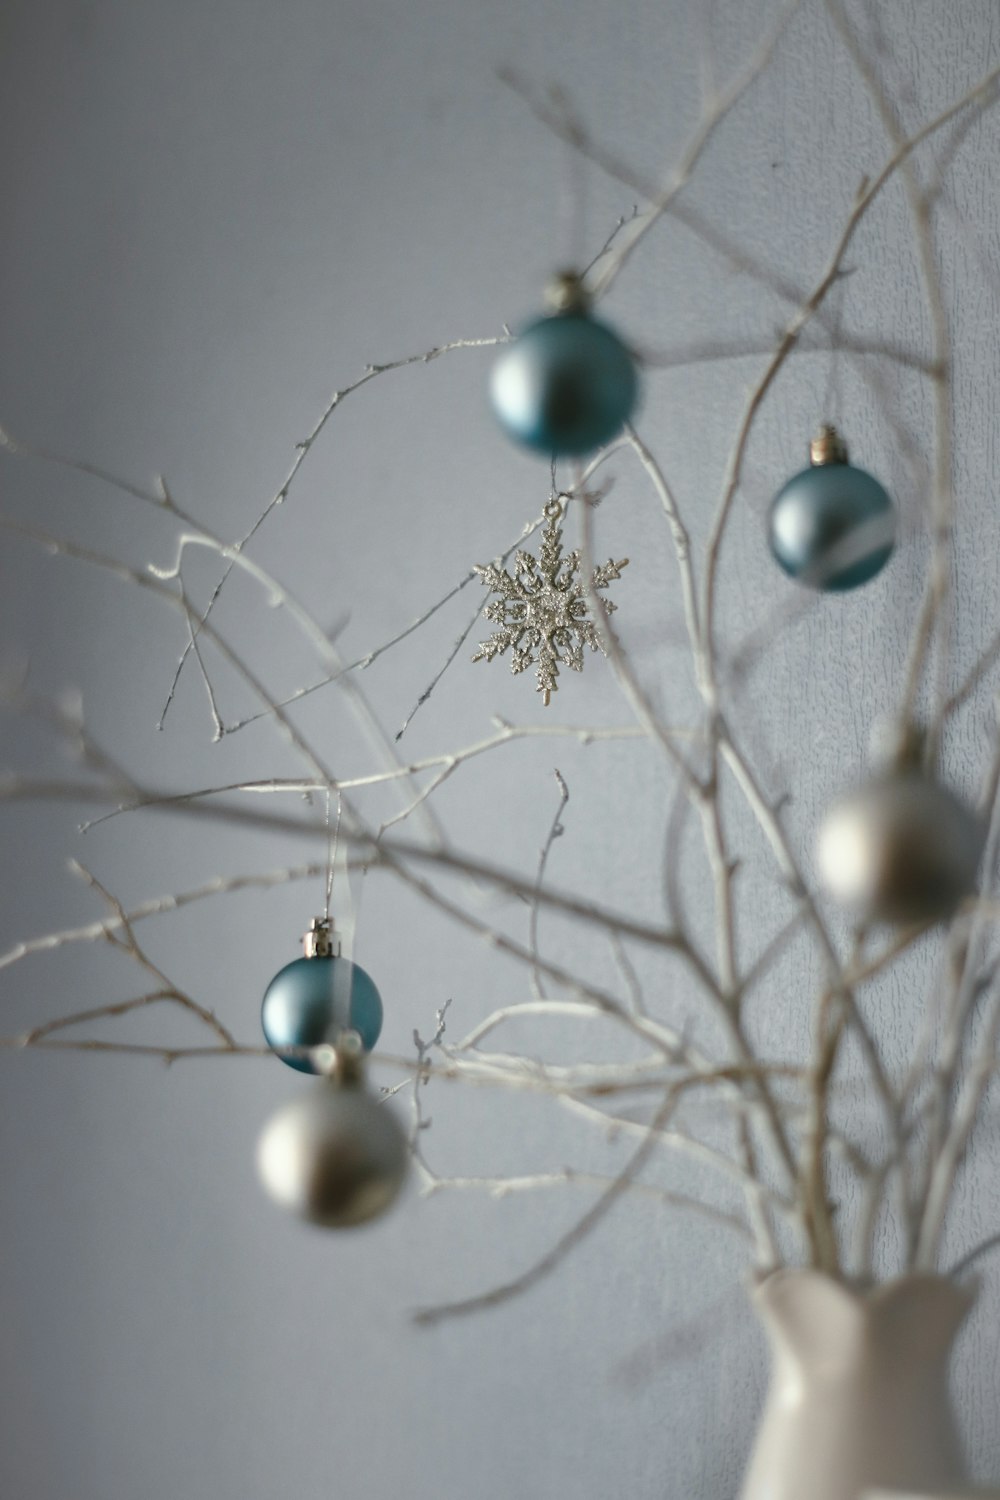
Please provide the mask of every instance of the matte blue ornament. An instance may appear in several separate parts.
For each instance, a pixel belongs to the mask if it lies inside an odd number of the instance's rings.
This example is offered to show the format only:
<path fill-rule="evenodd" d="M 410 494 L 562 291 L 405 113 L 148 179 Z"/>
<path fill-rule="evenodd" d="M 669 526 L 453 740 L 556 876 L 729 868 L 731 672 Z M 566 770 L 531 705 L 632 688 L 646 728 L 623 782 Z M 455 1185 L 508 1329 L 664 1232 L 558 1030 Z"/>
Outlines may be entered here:
<path fill-rule="evenodd" d="M 507 434 L 526 446 L 552 456 L 578 455 L 593 451 L 617 436 L 635 408 L 638 392 L 636 365 L 627 348 L 609 327 L 589 316 L 587 300 L 579 278 L 568 272 L 554 282 L 549 298 L 560 310 L 529 325 L 495 361 L 489 387 L 494 411 Z"/>
<path fill-rule="evenodd" d="M 846 446 L 833 427 L 823 427 L 811 446 L 812 465 L 790 479 L 772 502 L 769 519 L 769 541 L 774 556 L 785 572 L 799 583 L 823 591 L 848 591 L 876 577 L 888 560 L 894 547 L 896 524 L 894 505 L 883 486 L 870 474 L 848 463 Z"/>
<path fill-rule="evenodd" d="M 377 987 L 364 969 L 334 953 L 330 921 L 317 917 L 305 937 L 306 956 L 289 963 L 274 976 L 265 993 L 260 1014 L 266 1042 L 273 1049 L 335 1045 L 339 1037 L 348 1030 L 356 1031 L 366 1052 L 374 1047 L 382 1028 L 383 1006 Z M 318 1071 L 307 1057 L 281 1057 L 292 1068 L 312 1075 Z"/>

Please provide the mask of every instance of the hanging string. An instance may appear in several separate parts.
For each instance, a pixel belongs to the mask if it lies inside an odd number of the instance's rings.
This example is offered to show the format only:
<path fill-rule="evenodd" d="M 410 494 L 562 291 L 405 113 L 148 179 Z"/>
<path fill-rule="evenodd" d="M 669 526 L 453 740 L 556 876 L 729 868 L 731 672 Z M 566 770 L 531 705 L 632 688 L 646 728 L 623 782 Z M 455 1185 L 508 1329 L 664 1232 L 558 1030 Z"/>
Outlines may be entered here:
<path fill-rule="evenodd" d="M 342 795 L 338 788 L 337 799 L 337 814 L 335 827 L 331 835 L 330 798 L 330 787 L 326 791 L 326 809 L 325 818 L 327 833 L 328 852 L 325 889 L 325 901 L 324 918 L 329 921 L 330 915 L 334 874 L 339 842 L 342 813 Z"/>
<path fill-rule="evenodd" d="M 552 104 L 558 115 L 562 117 L 567 137 L 563 150 L 559 203 L 560 232 L 567 247 L 568 258 L 567 265 L 578 267 L 585 257 L 587 240 L 589 172 L 583 156 L 574 142 L 579 132 L 570 102 L 560 91 L 553 91 Z"/>
<path fill-rule="evenodd" d="M 842 417 L 842 397 L 840 381 L 841 363 L 838 357 L 838 344 L 842 326 L 844 307 L 845 284 L 842 280 L 834 289 L 831 297 L 828 301 L 828 309 L 832 314 L 830 321 L 830 355 L 827 367 L 826 384 L 821 409 L 821 420 L 839 425 Z"/>

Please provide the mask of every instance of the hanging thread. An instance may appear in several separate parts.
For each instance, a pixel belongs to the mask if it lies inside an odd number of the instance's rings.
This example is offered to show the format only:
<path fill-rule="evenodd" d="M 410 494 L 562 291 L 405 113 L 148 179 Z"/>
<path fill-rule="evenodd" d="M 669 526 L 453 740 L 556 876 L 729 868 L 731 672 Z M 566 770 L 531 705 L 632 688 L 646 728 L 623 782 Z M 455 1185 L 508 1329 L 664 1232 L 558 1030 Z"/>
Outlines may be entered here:
<path fill-rule="evenodd" d="M 326 791 L 326 822 L 328 851 L 325 890 L 325 900 L 324 917 L 329 922 L 330 916 L 335 865 L 338 851 L 342 811 L 342 794 L 338 788 L 337 797 L 337 814 L 335 827 L 331 837 L 330 798 L 330 787 Z"/>

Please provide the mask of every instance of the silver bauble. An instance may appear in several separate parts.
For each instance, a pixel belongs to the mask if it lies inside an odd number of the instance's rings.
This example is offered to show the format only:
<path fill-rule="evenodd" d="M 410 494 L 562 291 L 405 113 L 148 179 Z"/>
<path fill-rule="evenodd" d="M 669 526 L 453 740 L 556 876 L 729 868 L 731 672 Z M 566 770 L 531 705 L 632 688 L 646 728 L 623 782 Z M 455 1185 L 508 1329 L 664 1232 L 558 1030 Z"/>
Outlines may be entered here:
<path fill-rule="evenodd" d="M 831 895 L 865 919 L 908 924 L 946 919 L 975 888 L 984 841 L 983 823 L 963 801 L 931 776 L 916 768 L 882 772 L 833 806 L 824 819 L 818 835 L 817 860 L 822 881 Z"/>
<path fill-rule="evenodd" d="M 268 1193 L 278 1204 L 307 1220 L 330 1229 L 358 1225 L 383 1214 L 399 1193 L 407 1172 L 409 1153 L 406 1136 L 391 1108 L 371 1097 L 362 1083 L 325 1080 L 312 1087 L 307 1095 L 278 1111 L 265 1126 L 257 1146 L 258 1173 Z"/>

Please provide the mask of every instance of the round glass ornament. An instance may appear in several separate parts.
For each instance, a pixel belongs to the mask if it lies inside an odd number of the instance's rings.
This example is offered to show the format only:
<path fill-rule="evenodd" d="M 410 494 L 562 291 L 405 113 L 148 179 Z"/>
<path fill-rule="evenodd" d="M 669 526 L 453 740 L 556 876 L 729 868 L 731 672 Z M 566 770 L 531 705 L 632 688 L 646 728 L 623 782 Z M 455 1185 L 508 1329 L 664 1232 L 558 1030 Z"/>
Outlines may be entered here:
<path fill-rule="evenodd" d="M 383 1020 L 383 1004 L 377 988 L 365 970 L 334 952 L 329 921 L 317 918 L 305 937 L 306 955 L 289 963 L 275 975 L 264 994 L 260 1018 L 266 1042 L 272 1049 L 315 1048 L 325 1044 L 334 1045 L 347 1030 L 357 1032 L 365 1051 L 371 1051 L 379 1038 Z M 297 1071 L 313 1074 L 319 1071 L 307 1056 L 280 1058 Z"/>
<path fill-rule="evenodd" d="M 833 805 L 820 826 L 817 842 L 817 863 L 824 886 L 833 897 L 865 919 L 903 924 L 945 920 L 974 892 L 985 839 L 983 822 L 968 805 L 923 768 L 905 765 L 880 772 Z"/>
<path fill-rule="evenodd" d="M 505 432 L 517 442 L 549 456 L 574 456 L 594 451 L 616 437 L 636 407 L 638 380 L 634 358 L 613 330 L 590 315 L 589 302 L 578 276 L 567 272 L 552 283 L 548 301 L 558 310 L 531 323 L 499 356 L 492 369 L 490 392 L 493 409 Z"/>
<path fill-rule="evenodd" d="M 337 1044 L 333 1074 L 310 1088 L 308 1094 L 279 1110 L 263 1128 L 257 1147 L 257 1168 L 263 1185 L 274 1201 L 297 1216 L 325 1228 L 345 1228 L 365 1223 L 385 1212 L 398 1195 L 407 1175 L 409 1151 L 405 1132 L 390 1107 L 372 1097 L 365 1086 L 360 1062 L 361 1044 L 356 1034 L 345 1033 Z"/>
<path fill-rule="evenodd" d="M 768 522 L 770 549 L 782 569 L 798 583 L 823 591 L 848 591 L 877 576 L 893 552 L 896 530 L 895 506 L 877 478 L 847 462 L 847 448 L 833 427 L 822 428 L 811 446 L 811 465 L 788 481 L 772 502 Z"/>

